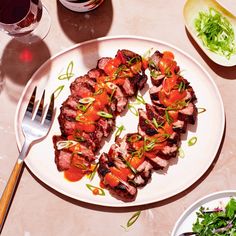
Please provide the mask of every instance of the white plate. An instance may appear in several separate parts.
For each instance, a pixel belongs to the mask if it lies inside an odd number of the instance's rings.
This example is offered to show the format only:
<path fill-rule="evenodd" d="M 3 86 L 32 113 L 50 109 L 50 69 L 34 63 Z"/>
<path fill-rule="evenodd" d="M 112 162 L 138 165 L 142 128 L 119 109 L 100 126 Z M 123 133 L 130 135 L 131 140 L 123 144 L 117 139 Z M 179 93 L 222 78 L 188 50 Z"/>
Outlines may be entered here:
<path fill-rule="evenodd" d="M 173 159 L 172 164 L 167 170 L 161 171 L 153 174 L 151 182 L 142 189 L 139 190 L 136 200 L 132 202 L 125 203 L 110 196 L 106 190 L 106 196 L 95 196 L 87 189 L 85 185 L 89 180 L 85 178 L 81 181 L 72 183 L 65 180 L 62 173 L 58 172 L 54 160 L 54 153 L 52 141 L 52 135 L 60 134 L 57 120 L 56 119 L 51 130 L 47 138 L 33 147 L 25 161 L 30 170 L 42 181 L 59 192 L 71 197 L 86 202 L 106 206 L 122 207 L 140 205 L 154 202 L 162 200 L 172 196 L 186 189 L 199 179 L 209 167 L 214 159 L 220 144 L 223 133 L 225 120 L 222 100 L 218 90 L 214 82 L 206 71 L 192 58 L 184 52 L 169 44 L 156 40 L 138 37 L 121 36 L 117 37 L 102 38 L 86 42 L 75 46 L 55 56 L 42 65 L 34 75 L 26 86 L 18 105 L 15 122 L 17 143 L 20 149 L 23 141 L 20 125 L 22 117 L 28 100 L 35 85 L 41 90 L 46 87 L 48 94 L 52 93 L 58 86 L 65 85 L 64 89 L 56 100 L 56 106 L 59 108 L 62 102 L 66 99 L 69 94 L 69 86 L 73 79 L 73 77 L 70 81 L 58 80 L 58 76 L 66 71 L 67 66 L 72 60 L 74 63 L 74 70 L 75 76 L 84 74 L 90 69 L 96 66 L 97 59 L 103 56 L 110 56 L 114 57 L 118 49 L 129 49 L 142 55 L 151 48 L 163 51 L 168 50 L 173 52 L 176 60 L 180 67 L 183 75 L 190 82 L 196 93 L 198 100 L 197 107 L 204 107 L 207 111 L 199 115 L 199 119 L 195 126 L 189 126 L 188 134 L 183 136 L 182 143 L 182 147 L 185 153 L 185 157 Z M 127 112 L 127 115 L 117 118 L 117 124 L 123 123 L 126 128 L 126 132 L 133 132 L 137 130 L 137 120 L 131 112 Z M 194 146 L 188 148 L 187 140 L 193 136 L 197 136 L 198 140 Z M 114 139 L 113 135 L 105 144 L 102 151 L 107 151 Z M 91 184 L 95 185 L 99 185 L 99 179 L 97 175 Z M 143 97 L 149 101 L 149 95 L 147 91 Z M 57 115 L 60 113 L 58 108 L 57 110 Z"/>
<path fill-rule="evenodd" d="M 180 217 L 178 221 L 177 221 L 173 230 L 171 236 L 177 236 L 182 233 L 192 231 L 192 226 L 195 222 L 197 218 L 196 213 L 199 209 L 202 206 L 211 209 L 213 209 L 217 207 L 223 205 L 221 204 L 226 205 L 230 199 L 230 197 L 236 197 L 236 190 L 227 190 L 219 192 L 213 193 L 202 198 L 196 202 L 191 205 Z"/>
<path fill-rule="evenodd" d="M 216 63 L 220 65 L 228 67 L 236 65 L 236 54 L 232 55 L 230 59 L 229 60 L 225 57 L 210 51 L 204 46 L 201 40 L 197 35 L 198 34 L 196 30 L 195 29 L 194 22 L 195 20 L 198 16 L 199 12 L 206 12 L 211 7 L 215 9 L 220 12 L 223 16 L 227 18 L 231 24 L 233 28 L 235 36 L 236 38 L 236 17 L 230 12 L 216 1 L 214 0 L 187 0 L 184 7 L 183 13 L 186 27 L 193 38 L 199 46 L 204 52 L 208 57 Z"/>

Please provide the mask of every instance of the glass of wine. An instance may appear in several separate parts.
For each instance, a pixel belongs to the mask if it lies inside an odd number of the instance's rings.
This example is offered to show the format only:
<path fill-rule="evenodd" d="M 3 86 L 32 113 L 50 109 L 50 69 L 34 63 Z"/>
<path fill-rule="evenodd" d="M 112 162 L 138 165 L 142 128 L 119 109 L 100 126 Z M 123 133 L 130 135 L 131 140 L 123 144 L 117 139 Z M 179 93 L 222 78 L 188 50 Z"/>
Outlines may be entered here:
<path fill-rule="evenodd" d="M 38 40 L 42 39 L 46 36 L 48 32 L 50 27 L 51 21 L 50 17 L 46 8 L 42 6 L 41 0 L 0 0 L 0 28 L 1 30 L 25 43 L 32 43 Z"/>

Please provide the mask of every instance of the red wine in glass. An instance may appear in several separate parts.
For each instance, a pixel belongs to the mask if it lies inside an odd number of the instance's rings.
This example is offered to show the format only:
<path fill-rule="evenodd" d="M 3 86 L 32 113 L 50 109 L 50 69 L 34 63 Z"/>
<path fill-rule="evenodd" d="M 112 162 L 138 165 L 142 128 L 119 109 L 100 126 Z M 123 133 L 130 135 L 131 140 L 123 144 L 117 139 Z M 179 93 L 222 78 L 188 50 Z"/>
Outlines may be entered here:
<path fill-rule="evenodd" d="M 21 37 L 25 35 L 29 35 L 27 36 L 29 43 L 30 34 L 34 32 L 41 22 L 43 16 L 43 12 L 47 10 L 42 6 L 41 0 L 0 0 L 0 29 L 1 29 L 10 35 L 16 37 Z M 46 36 L 39 35 L 42 38 Z M 46 26 L 48 26 L 44 25 L 44 30 Z"/>

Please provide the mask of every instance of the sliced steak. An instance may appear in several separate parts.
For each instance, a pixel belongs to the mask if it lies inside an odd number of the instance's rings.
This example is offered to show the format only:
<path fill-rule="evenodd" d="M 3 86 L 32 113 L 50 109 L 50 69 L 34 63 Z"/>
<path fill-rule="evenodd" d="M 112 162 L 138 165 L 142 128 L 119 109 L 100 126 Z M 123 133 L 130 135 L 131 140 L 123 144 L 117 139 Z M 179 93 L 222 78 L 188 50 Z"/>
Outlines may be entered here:
<path fill-rule="evenodd" d="M 87 97 L 88 95 L 93 93 L 95 92 L 95 88 L 96 82 L 87 75 L 83 75 L 85 76 L 81 76 L 76 79 L 75 80 L 70 86 L 71 94 L 75 96 L 77 96 L 81 98 Z"/>
<path fill-rule="evenodd" d="M 59 136 L 53 136 L 53 141 L 55 153 L 55 161 L 57 168 L 59 171 L 63 171 L 69 169 L 70 167 L 71 160 L 72 154 L 71 152 L 63 150 L 58 150 L 56 145 L 58 141 L 61 141 L 66 140 Z"/>

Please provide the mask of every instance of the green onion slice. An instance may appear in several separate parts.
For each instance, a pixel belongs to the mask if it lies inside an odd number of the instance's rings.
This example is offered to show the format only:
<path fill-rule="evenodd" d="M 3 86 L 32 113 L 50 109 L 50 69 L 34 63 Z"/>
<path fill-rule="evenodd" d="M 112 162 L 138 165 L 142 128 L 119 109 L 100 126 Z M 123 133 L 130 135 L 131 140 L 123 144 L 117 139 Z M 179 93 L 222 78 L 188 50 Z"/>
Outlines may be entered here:
<path fill-rule="evenodd" d="M 154 147 L 156 143 L 157 140 L 155 139 L 149 139 L 145 138 L 144 141 L 144 150 L 147 151 L 151 151 Z"/>
<path fill-rule="evenodd" d="M 134 134 L 130 136 L 127 141 L 133 143 L 138 141 L 142 139 L 142 136 L 139 134 Z"/>
<path fill-rule="evenodd" d="M 64 85 L 60 85 L 62 86 L 58 86 L 53 93 L 54 95 L 54 99 L 56 99 L 64 88 Z"/>
<path fill-rule="evenodd" d="M 113 115 L 109 113 L 102 111 L 98 111 L 97 114 L 102 117 L 107 118 L 113 118 Z"/>
<path fill-rule="evenodd" d="M 178 152 L 178 157 L 183 158 L 185 157 L 185 155 L 184 151 L 182 147 L 179 147 Z"/>
<path fill-rule="evenodd" d="M 129 104 L 128 103 L 128 108 L 132 114 L 135 114 L 133 115 L 138 116 L 138 110 L 133 106 L 135 105 Z"/>
<path fill-rule="evenodd" d="M 84 112 L 87 110 L 90 104 L 87 105 L 79 104 L 77 105 L 77 109 L 78 109 Z"/>
<path fill-rule="evenodd" d="M 92 181 L 96 173 L 97 169 L 99 165 L 99 163 L 96 163 L 96 164 L 93 170 L 89 176 L 89 180 Z"/>
<path fill-rule="evenodd" d="M 167 123 L 170 124 L 174 121 L 173 120 L 171 116 L 169 115 L 168 110 L 170 109 L 166 109 L 165 111 L 165 115 Z"/>
<path fill-rule="evenodd" d="M 93 92 L 94 97 L 95 95 L 99 95 L 103 93 L 104 89 L 102 88 L 98 89 L 94 94 Z"/>
<path fill-rule="evenodd" d="M 105 193 L 103 189 L 99 187 L 91 185 L 92 184 L 86 184 L 86 186 L 90 191 L 94 192 L 94 190 L 98 190 L 98 194 L 96 195 L 105 196 Z"/>
<path fill-rule="evenodd" d="M 115 137 L 119 137 L 123 130 L 125 130 L 125 129 L 124 125 L 120 125 L 122 126 L 117 127 L 117 129 L 115 133 Z"/>
<path fill-rule="evenodd" d="M 115 84 L 111 82 L 108 82 L 106 83 L 108 87 L 112 90 L 113 90 L 117 89 L 117 85 L 115 85 Z"/>
<path fill-rule="evenodd" d="M 57 150 L 66 149 L 71 147 L 77 144 L 78 144 L 78 142 L 71 140 L 67 140 L 63 141 L 58 141 L 56 144 Z"/>
<path fill-rule="evenodd" d="M 83 98 L 79 100 L 79 103 L 86 104 L 93 103 L 91 102 L 95 101 L 95 98 L 91 97 L 85 97 L 87 98 Z"/>
<path fill-rule="evenodd" d="M 204 108 L 197 108 L 197 112 L 198 114 L 203 113 L 207 110 Z"/>
<path fill-rule="evenodd" d="M 160 128 L 161 127 L 162 127 L 164 122 L 160 123 L 158 123 L 155 117 L 154 117 L 152 121 L 152 122 L 156 129 Z"/>
<path fill-rule="evenodd" d="M 141 213 L 141 211 L 136 211 L 138 212 L 135 212 L 127 222 L 126 227 L 128 228 L 132 226 L 137 220 L 139 217 Z"/>
<path fill-rule="evenodd" d="M 146 103 L 142 95 L 137 95 L 136 97 L 136 101 L 140 104 L 144 104 L 145 106 Z"/>
<path fill-rule="evenodd" d="M 67 79 L 68 80 L 75 75 L 73 73 L 74 62 L 72 60 L 68 65 L 66 71 L 66 73 L 59 76 L 58 79 L 59 80 L 63 80 Z"/>
<path fill-rule="evenodd" d="M 73 163 L 73 167 L 74 166 L 81 170 L 87 170 L 88 168 L 89 167 L 84 164 L 80 163 Z"/>
<path fill-rule="evenodd" d="M 195 137 L 191 137 L 193 138 L 189 139 L 188 144 L 188 146 L 192 146 L 196 144 L 197 140 L 197 137 L 193 136 Z"/>
<path fill-rule="evenodd" d="M 182 80 L 178 85 L 178 90 L 179 92 L 183 92 L 186 88 L 186 86 L 184 82 Z"/>

